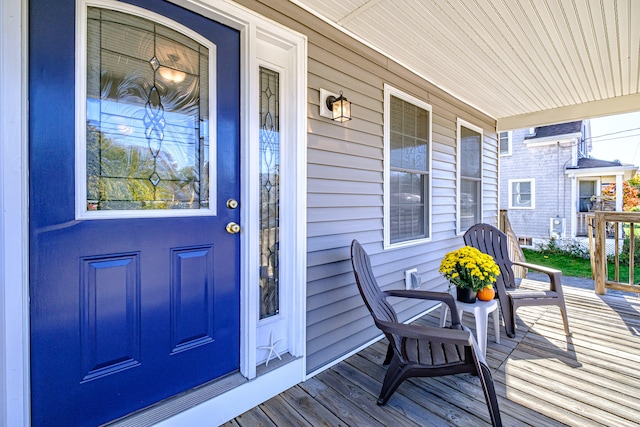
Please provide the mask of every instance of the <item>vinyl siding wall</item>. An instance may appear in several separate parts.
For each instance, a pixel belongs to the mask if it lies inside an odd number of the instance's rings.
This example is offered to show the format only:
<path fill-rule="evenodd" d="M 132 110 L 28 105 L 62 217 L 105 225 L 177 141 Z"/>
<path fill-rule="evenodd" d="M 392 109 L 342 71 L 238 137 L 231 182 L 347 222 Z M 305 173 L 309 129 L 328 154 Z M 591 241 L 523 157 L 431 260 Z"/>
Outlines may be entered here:
<path fill-rule="evenodd" d="M 404 270 L 416 267 L 426 289 L 446 290 L 446 283 L 437 271 L 441 259 L 445 253 L 462 245 L 462 238 L 456 234 L 456 121 L 458 117 L 482 128 L 484 135 L 484 221 L 497 225 L 498 195 L 497 146 L 494 120 L 454 98 L 380 54 L 336 30 L 321 20 L 285 0 L 263 2 L 240 0 L 241 4 L 308 37 L 308 115 L 307 283 L 307 372 L 313 372 L 380 335 L 358 293 L 350 261 L 350 242 L 358 238 L 370 256 L 381 288 L 404 288 Z M 415 246 L 384 251 L 383 245 L 383 92 L 385 82 L 432 105 L 432 241 Z M 319 115 L 320 87 L 336 93 L 342 90 L 352 105 L 352 120 L 343 124 L 333 122 Z M 427 310 L 431 305 L 410 301 L 398 301 L 395 306 L 401 321 Z"/>

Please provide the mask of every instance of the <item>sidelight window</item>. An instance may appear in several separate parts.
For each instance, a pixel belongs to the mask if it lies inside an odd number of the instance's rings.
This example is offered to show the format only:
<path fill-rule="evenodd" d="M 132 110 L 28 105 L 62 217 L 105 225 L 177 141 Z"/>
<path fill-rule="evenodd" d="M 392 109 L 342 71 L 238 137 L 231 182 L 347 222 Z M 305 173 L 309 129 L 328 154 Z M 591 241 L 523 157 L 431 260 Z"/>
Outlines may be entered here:
<path fill-rule="evenodd" d="M 278 314 L 280 309 L 279 292 L 279 242 L 280 238 L 279 225 L 280 185 L 280 121 L 279 106 L 280 102 L 279 79 L 279 73 L 266 68 L 260 67 L 260 122 L 259 126 L 260 166 L 260 235 L 259 239 L 260 251 L 260 319 L 267 318 Z"/>

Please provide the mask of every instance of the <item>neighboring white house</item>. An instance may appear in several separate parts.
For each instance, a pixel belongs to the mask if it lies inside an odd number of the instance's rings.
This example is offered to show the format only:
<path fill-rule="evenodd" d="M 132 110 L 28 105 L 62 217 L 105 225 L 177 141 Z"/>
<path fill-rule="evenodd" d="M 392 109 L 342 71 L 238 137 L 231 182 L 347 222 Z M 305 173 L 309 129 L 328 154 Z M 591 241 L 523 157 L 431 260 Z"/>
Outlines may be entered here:
<path fill-rule="evenodd" d="M 586 213 L 595 208 L 594 204 L 605 186 L 612 184 L 621 189 L 624 181 L 632 178 L 639 167 L 633 165 L 591 158 L 590 154 L 592 146 L 589 120 L 584 120 L 499 133 L 500 168 L 500 208 L 508 210 L 508 217 L 522 245 L 528 246 L 548 242 L 550 238 L 561 239 L 573 239 L 580 236 L 586 236 Z M 616 199 L 610 210 L 622 211 L 622 192 L 616 192 Z"/>

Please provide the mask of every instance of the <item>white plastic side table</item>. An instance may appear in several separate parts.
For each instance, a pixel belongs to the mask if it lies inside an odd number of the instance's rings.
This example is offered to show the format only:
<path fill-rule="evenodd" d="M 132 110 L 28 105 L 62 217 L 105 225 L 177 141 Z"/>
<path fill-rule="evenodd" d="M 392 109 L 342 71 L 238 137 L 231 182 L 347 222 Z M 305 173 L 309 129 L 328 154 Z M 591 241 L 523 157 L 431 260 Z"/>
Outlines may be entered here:
<path fill-rule="evenodd" d="M 455 300 L 458 314 L 461 321 L 464 312 L 468 312 L 474 314 L 476 325 L 477 340 L 480 352 L 486 357 L 487 339 L 487 331 L 488 315 L 493 312 L 494 334 L 496 343 L 500 343 L 500 333 L 499 329 L 500 325 L 498 307 L 498 303 L 496 299 L 488 301 L 477 300 L 474 304 L 465 303 Z M 443 303 L 441 309 L 440 326 L 444 327 L 449 309 L 448 305 Z"/>

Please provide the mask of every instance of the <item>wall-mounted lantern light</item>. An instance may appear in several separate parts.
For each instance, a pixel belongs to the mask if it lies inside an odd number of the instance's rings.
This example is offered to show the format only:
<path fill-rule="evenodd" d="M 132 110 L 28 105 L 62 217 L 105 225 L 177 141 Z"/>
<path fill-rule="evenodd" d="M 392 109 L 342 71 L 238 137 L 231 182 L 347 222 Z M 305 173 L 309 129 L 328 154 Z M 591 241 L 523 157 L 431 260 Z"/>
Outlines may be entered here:
<path fill-rule="evenodd" d="M 351 120 L 351 103 L 343 95 L 342 90 L 339 95 L 327 91 L 323 89 L 320 89 L 320 116 L 331 118 L 333 121 L 344 122 Z"/>
<path fill-rule="evenodd" d="M 327 107 L 332 110 L 332 120 L 340 122 L 351 120 L 351 104 L 343 95 L 342 91 L 340 91 L 340 95 L 337 99 L 335 96 L 330 96 L 326 99 Z"/>

